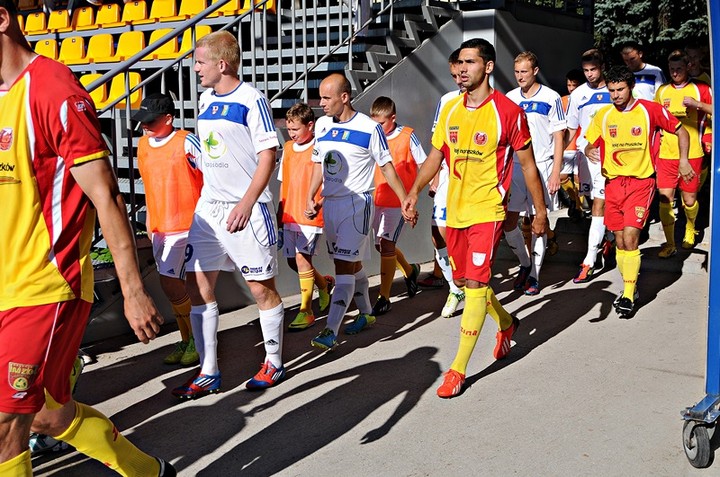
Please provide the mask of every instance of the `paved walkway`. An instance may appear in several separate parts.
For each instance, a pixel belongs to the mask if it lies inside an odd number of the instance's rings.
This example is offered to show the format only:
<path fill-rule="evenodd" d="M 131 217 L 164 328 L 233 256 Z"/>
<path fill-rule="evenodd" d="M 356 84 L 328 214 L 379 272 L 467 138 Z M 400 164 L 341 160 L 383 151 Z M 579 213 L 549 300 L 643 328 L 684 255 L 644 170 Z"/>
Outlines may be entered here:
<path fill-rule="evenodd" d="M 322 322 L 307 331 L 285 334 L 286 382 L 262 393 L 247 392 L 241 384 L 256 372 L 264 351 L 254 306 L 222 316 L 219 349 L 224 392 L 189 402 L 179 402 L 168 392 L 191 376 L 192 370 L 163 366 L 162 361 L 177 335 L 168 333 L 145 347 L 126 337 L 104 341 L 86 349 L 97 361 L 87 367 L 80 380 L 77 398 L 101 409 L 139 446 L 172 461 L 183 476 L 287 475 L 484 476 L 651 476 L 714 475 L 717 469 L 702 471 L 691 468 L 682 450 L 680 411 L 703 397 L 707 303 L 706 242 L 665 262 L 655 258 L 661 240 L 656 223 L 643 247 L 644 257 L 640 288 L 642 306 L 631 320 L 619 319 L 610 306 L 622 284 L 617 269 L 602 270 L 589 284 L 575 285 L 571 280 L 586 240 L 581 226 L 555 213 L 562 251 L 547 260 L 541 279 L 541 295 L 529 298 L 512 291 L 512 280 L 517 268 L 508 251 L 501 252 L 492 284 L 503 304 L 522 321 L 509 359 L 497 362 L 492 359 L 495 332 L 493 320 L 487 320 L 468 370 L 468 388 L 456 399 L 440 400 L 434 393 L 457 348 L 459 317 L 444 319 L 438 316 L 447 293 L 443 290 L 421 291 L 413 300 L 406 299 L 402 279 L 394 283 L 393 309 L 372 328 L 355 336 L 341 335 L 342 344 L 333 353 L 319 353 L 308 342 L 322 328 Z M 98 463 L 74 452 L 34 458 L 36 475 L 79 476 L 115 475 Z M 286 320 L 290 322 L 297 310 L 298 296 L 286 299 Z"/>

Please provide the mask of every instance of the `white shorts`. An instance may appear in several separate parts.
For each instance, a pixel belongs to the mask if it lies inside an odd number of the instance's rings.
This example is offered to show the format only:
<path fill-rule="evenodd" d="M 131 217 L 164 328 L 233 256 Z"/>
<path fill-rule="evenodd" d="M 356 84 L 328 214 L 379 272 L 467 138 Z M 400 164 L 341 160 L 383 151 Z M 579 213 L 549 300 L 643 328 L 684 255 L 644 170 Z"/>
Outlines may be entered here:
<path fill-rule="evenodd" d="M 185 265 L 187 257 L 186 252 L 186 248 L 188 236 L 188 232 L 165 233 L 159 232 L 155 232 L 151 234 L 153 253 L 159 275 L 175 278 L 184 279 L 185 275 Z"/>
<path fill-rule="evenodd" d="M 238 268 L 245 279 L 253 281 L 265 280 L 276 276 L 278 268 L 277 263 L 277 233 L 275 211 L 272 203 L 256 203 L 253 207 L 250 220 L 244 229 L 232 234 L 227 231 L 227 218 L 235 203 L 209 201 L 201 197 L 196 208 L 188 239 L 188 252 L 187 271 L 233 271 Z"/>
<path fill-rule="evenodd" d="M 287 229 L 289 228 L 284 227 L 283 234 L 284 239 L 283 250 L 283 254 L 285 258 L 294 258 L 297 253 L 312 256 L 316 255 L 316 246 L 321 234 L 316 232 L 309 232 Z"/>
<path fill-rule="evenodd" d="M 373 202 L 371 193 L 365 193 L 338 198 L 331 197 L 324 199 L 323 208 L 324 228 L 329 255 L 333 258 L 349 262 L 357 262 L 371 259 L 372 241 L 370 235 L 373 212 Z"/>
<path fill-rule="evenodd" d="M 512 212 L 524 212 L 531 215 L 535 215 L 536 211 L 530 194 L 527 188 L 522 168 L 519 163 L 515 163 L 513 169 L 512 182 L 510 192 L 510 197 L 508 203 L 508 210 Z M 550 195 L 547 189 L 547 185 L 552 171 L 553 164 L 553 160 L 548 160 L 536 164 L 540 177 L 545 199 L 546 209 L 551 212 L 557 210 L 559 206 L 557 194 Z"/>
<path fill-rule="evenodd" d="M 573 150 L 569 151 L 565 150 L 563 156 L 563 162 L 561 170 L 561 174 L 566 174 L 568 175 L 573 174 L 577 174 L 578 172 L 576 157 L 578 150 Z"/>
<path fill-rule="evenodd" d="M 439 227 L 446 227 L 447 201 L 449 178 L 448 168 L 444 165 L 440 170 L 439 183 L 433 199 L 433 211 L 431 225 Z"/>
<path fill-rule="evenodd" d="M 594 199 L 605 199 L 605 178 L 602 174 L 600 163 L 591 163 L 584 154 L 579 152 L 577 158 L 579 185 L 579 193 Z"/>
<path fill-rule="evenodd" d="M 404 224 L 401 208 L 393 207 L 376 207 L 373 222 L 373 229 L 375 233 L 375 244 L 380 244 L 380 238 L 396 243 L 398 240 Z"/>

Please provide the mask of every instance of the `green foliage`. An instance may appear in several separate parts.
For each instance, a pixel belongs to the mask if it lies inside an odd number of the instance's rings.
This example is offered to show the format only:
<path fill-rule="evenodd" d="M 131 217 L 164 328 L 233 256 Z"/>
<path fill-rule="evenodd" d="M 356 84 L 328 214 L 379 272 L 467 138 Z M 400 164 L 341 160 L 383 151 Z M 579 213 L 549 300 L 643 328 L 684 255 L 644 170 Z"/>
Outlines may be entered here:
<path fill-rule="evenodd" d="M 645 48 L 645 59 L 649 62 L 663 66 L 668 53 L 675 48 L 681 48 L 691 42 L 708 43 L 708 33 L 707 0 L 595 0 L 594 20 L 596 45 L 603 50 L 610 60 L 610 63 L 619 61 L 616 48 L 625 41 L 632 40 L 640 42 Z"/>
<path fill-rule="evenodd" d="M 93 248 L 90 253 L 90 257 L 94 265 L 108 264 L 115 263 L 109 249 L 107 248 Z"/>

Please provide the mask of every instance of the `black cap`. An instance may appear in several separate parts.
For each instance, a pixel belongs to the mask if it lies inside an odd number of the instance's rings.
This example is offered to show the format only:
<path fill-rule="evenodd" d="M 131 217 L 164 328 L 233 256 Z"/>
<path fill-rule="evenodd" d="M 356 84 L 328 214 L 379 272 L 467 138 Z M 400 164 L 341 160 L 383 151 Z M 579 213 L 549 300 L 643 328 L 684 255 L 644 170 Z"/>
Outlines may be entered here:
<path fill-rule="evenodd" d="M 132 120 L 144 123 L 149 123 L 161 116 L 168 114 L 175 116 L 175 107 L 172 98 L 168 95 L 160 93 L 154 93 L 143 99 L 139 110 L 132 115 Z"/>

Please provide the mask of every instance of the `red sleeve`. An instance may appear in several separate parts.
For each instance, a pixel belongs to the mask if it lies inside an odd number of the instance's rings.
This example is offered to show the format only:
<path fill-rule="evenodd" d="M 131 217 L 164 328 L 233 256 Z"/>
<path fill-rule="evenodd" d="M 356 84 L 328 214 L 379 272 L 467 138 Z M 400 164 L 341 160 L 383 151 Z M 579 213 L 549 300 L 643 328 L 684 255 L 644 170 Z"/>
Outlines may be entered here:
<path fill-rule="evenodd" d="M 654 129 L 659 128 L 674 134 L 681 126 L 681 122 L 665 108 L 658 103 L 647 101 L 643 101 L 643 104 L 648 112 L 651 119 L 651 123 L 654 123 L 655 128 Z"/>
<path fill-rule="evenodd" d="M 698 84 L 698 85 L 700 89 L 700 101 L 707 104 L 713 104 L 712 91 L 708 84 L 702 83 L 702 84 Z"/>
<path fill-rule="evenodd" d="M 531 142 L 531 138 L 526 113 L 520 108 L 518 107 L 507 116 L 508 138 L 509 145 L 515 150 L 520 150 L 527 146 Z"/>

